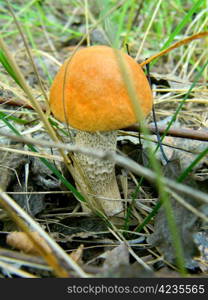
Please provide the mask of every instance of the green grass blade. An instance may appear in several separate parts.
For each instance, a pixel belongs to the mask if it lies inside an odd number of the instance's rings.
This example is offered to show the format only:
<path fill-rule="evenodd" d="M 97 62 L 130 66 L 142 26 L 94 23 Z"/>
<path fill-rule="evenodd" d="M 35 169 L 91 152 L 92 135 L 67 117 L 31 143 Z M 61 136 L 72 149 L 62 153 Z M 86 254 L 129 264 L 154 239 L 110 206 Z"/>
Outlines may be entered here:
<path fill-rule="evenodd" d="M 178 182 L 182 182 L 189 174 L 193 169 L 199 162 L 202 159 L 208 154 L 208 147 L 198 155 L 193 161 L 184 171 L 178 178 L 177 180 Z"/>
<path fill-rule="evenodd" d="M 0 50 L 0 62 L 8 73 L 18 85 L 22 88 L 21 84 L 17 76 L 9 62 L 9 61 L 6 56 L 3 50 L 1 48 Z"/>
<path fill-rule="evenodd" d="M 119 48 L 119 42 L 121 34 L 124 28 L 126 14 L 130 4 L 130 1 L 127 1 L 122 8 L 120 15 L 119 13 L 119 18 L 117 26 L 116 37 L 114 41 L 113 42 L 113 47 L 118 48 Z"/>
<path fill-rule="evenodd" d="M 85 202 L 85 200 L 83 196 L 76 190 L 74 186 L 69 183 L 64 176 L 60 173 L 56 167 L 47 160 L 44 158 L 39 158 L 55 175 L 66 187 L 68 189 L 77 197 L 80 201 Z M 1 111 L 0 113 L 0 120 L 2 120 L 16 135 L 21 136 L 20 132 L 5 118 L 5 113 L 4 115 Z M 28 145 L 28 148 L 33 152 L 38 152 L 38 150 L 32 145 Z"/>
<path fill-rule="evenodd" d="M 174 31 L 170 35 L 168 39 L 163 46 L 161 50 L 163 50 L 168 47 L 172 43 L 174 39 L 188 23 L 190 20 L 190 19 L 196 11 L 201 3 L 202 3 L 202 0 L 198 0 L 188 12 L 182 20 L 176 27 Z"/>
<path fill-rule="evenodd" d="M 176 120 L 177 117 L 186 101 L 190 95 L 191 92 L 196 85 L 199 79 L 203 73 L 205 69 L 208 65 L 208 59 L 207 61 L 200 69 L 195 77 L 195 78 L 189 89 L 184 97 L 178 106 L 175 113 L 174 114 L 168 125 L 163 134 L 161 138 L 161 142 L 163 140 L 166 135 L 167 135 L 168 131 L 172 125 Z M 155 152 L 159 149 L 159 145 L 157 145 L 156 149 L 155 147 Z"/>
<path fill-rule="evenodd" d="M 5 113 L 5 114 L 2 112 L 1 113 L 5 115 L 5 120 L 6 119 L 13 121 L 19 124 L 23 124 L 24 125 L 28 123 L 28 120 L 21 119 L 13 116 L 11 115 L 9 115 Z"/>
<path fill-rule="evenodd" d="M 170 35 L 168 39 L 164 44 L 160 50 L 161 51 L 169 47 L 175 38 L 190 21 L 190 19 L 196 11 L 202 2 L 202 0 L 198 0 L 193 6 L 187 13 L 182 20 L 176 27 L 175 29 Z M 155 59 L 154 62 L 151 63 L 151 67 L 152 66 L 156 63 L 158 59 Z"/>
<path fill-rule="evenodd" d="M 185 275 L 186 271 L 185 270 L 185 262 L 181 240 L 175 219 L 174 213 L 172 207 L 167 190 L 163 183 L 163 177 L 161 167 L 154 154 L 154 152 L 149 142 L 148 144 L 148 156 L 150 165 L 154 171 L 157 175 L 155 185 L 157 189 L 159 197 L 164 207 L 168 225 L 169 227 L 170 233 L 172 237 L 172 244 L 175 251 L 176 260 L 178 268 L 181 274 L 181 275 Z M 125 82 L 130 99 L 131 99 L 133 108 L 138 121 L 140 121 L 141 130 L 146 137 L 149 133 L 149 132 L 145 124 L 141 108 L 134 89 L 134 85 L 131 81 L 126 70 L 124 61 L 123 61 L 121 55 L 119 58 L 119 53 L 115 51 L 115 54 L 117 54 L 118 62 L 124 82 Z"/>

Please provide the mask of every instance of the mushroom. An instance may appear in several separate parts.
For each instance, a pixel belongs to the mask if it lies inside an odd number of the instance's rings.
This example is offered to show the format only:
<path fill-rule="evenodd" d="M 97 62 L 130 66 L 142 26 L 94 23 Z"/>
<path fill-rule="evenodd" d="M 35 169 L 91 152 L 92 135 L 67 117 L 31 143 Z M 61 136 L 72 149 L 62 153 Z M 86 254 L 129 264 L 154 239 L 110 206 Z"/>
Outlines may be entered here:
<path fill-rule="evenodd" d="M 82 147 L 92 148 L 96 152 L 97 149 L 105 151 L 116 151 L 117 130 L 132 125 L 137 121 L 128 92 L 127 88 L 122 75 L 114 49 L 107 46 L 92 46 L 87 48 L 83 48 L 79 50 L 63 64 L 54 79 L 50 92 L 50 105 L 53 115 L 59 120 L 67 123 L 76 130 L 75 144 Z M 77 185 L 81 192 L 87 192 L 87 198 L 91 203 L 91 207 L 96 207 L 102 210 L 106 215 L 111 216 L 121 213 L 123 209 L 122 201 L 115 175 L 115 166 L 113 162 L 109 160 L 100 160 L 96 158 L 87 156 L 80 153 L 75 153 L 74 156 L 78 166 L 76 173 Z M 138 97 L 138 101 L 144 117 L 151 111 L 153 101 L 150 86 L 143 71 L 133 58 L 122 51 L 118 50 L 127 67 L 128 75 L 133 84 Z"/>

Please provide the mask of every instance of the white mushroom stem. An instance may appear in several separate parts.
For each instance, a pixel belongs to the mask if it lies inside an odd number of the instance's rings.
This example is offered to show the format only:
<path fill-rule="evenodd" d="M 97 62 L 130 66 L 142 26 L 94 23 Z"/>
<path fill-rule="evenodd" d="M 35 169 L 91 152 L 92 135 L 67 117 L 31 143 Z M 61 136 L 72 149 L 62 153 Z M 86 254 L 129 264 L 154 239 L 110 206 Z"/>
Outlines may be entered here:
<path fill-rule="evenodd" d="M 84 191 L 85 196 L 87 193 L 87 198 L 93 208 L 102 209 L 106 215 L 111 216 L 120 214 L 123 210 L 123 208 L 115 174 L 115 164 L 107 159 L 103 160 L 93 157 L 87 156 L 81 153 L 75 153 L 74 155 L 79 168 L 77 169 L 76 174 L 78 185 L 77 185 L 81 192 Z M 77 134 L 75 140 L 77 146 L 82 147 L 89 148 L 93 148 L 96 153 L 96 150 L 109 151 L 116 151 L 116 138 L 117 134 L 116 131 L 102 132 L 92 133 L 81 131 L 77 131 Z"/>

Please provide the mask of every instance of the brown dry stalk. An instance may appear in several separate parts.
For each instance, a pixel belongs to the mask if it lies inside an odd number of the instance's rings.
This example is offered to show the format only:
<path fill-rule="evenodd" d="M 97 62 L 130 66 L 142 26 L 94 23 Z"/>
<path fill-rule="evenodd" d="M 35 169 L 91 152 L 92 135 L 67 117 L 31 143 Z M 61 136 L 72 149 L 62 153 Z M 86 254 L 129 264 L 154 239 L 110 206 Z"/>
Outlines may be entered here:
<path fill-rule="evenodd" d="M 79 147 L 76 145 L 46 141 L 41 140 L 32 138 L 28 138 L 14 135 L 3 132 L 1 132 L 1 135 L 16 141 L 23 143 L 30 144 L 39 145 L 43 147 L 53 147 L 65 150 L 69 152 L 77 152 L 82 153 L 86 155 L 92 156 L 103 160 L 107 159 L 124 168 L 129 170 L 138 175 L 145 177 L 148 181 L 155 182 L 156 178 L 158 175 L 149 169 L 140 165 L 136 162 L 129 158 L 125 156 L 125 157 L 121 155 L 106 151 L 92 151 L 92 148 Z M 205 193 L 180 183 L 178 183 L 173 180 L 166 178 L 160 177 L 165 186 L 170 188 L 177 192 L 183 192 L 183 194 L 191 197 L 195 199 L 200 203 L 204 203 L 208 204 L 208 195 Z M 26 215 L 22 209 L 21 213 L 25 215 L 25 219 L 30 217 L 27 214 Z M 8 196 L 4 196 L 8 199 L 11 198 Z M 30 219 L 30 226 L 33 221 Z M 2 193 L 0 188 L 0 197 Z M 11 203 L 15 206 L 14 202 Z M 18 208 L 20 210 L 19 205 Z"/>
<path fill-rule="evenodd" d="M 167 136 L 171 136 L 184 138 L 198 140 L 204 141 L 208 141 L 208 131 L 200 130 L 189 129 L 187 128 L 183 128 L 179 127 L 181 128 L 170 128 L 166 134 Z M 123 130 L 135 131 L 139 131 L 140 130 L 139 125 L 135 124 L 129 127 L 124 129 Z M 156 129 L 155 125 L 148 125 L 148 130 L 152 133 L 156 133 L 157 130 Z M 160 134 L 162 134 L 166 131 L 166 127 L 164 126 L 159 126 L 158 124 L 158 130 Z"/>
<path fill-rule="evenodd" d="M 155 59 L 166 54 L 174 49 L 175 49 L 181 46 L 189 43 L 194 40 L 202 38 L 208 36 L 208 31 L 204 32 L 201 32 L 193 35 L 175 43 L 171 46 L 152 56 L 140 64 L 141 67 L 149 63 Z M 197 130 L 181 128 L 174 129 L 170 128 L 168 131 L 167 135 L 171 136 L 188 138 L 198 140 L 208 141 L 208 133 L 204 131 L 200 130 L 201 131 Z M 0 104 L 3 103 L 12 105 L 17 106 L 23 106 L 27 108 L 33 109 L 32 104 L 31 106 L 21 100 L 17 100 L 0 98 Z M 137 131 L 139 130 L 139 126 L 135 124 L 127 128 L 128 130 Z M 149 131 L 153 133 L 156 133 L 156 129 L 154 125 L 150 126 L 148 126 Z M 164 133 L 166 129 L 165 127 L 158 126 L 159 133 Z M 43 112 L 47 111 L 46 110 L 46 106 L 44 104 L 40 104 L 41 107 Z"/>
<path fill-rule="evenodd" d="M 175 43 L 169 47 L 156 54 L 152 56 L 146 60 L 144 62 L 140 63 L 141 68 L 142 67 L 147 64 L 151 62 L 155 59 L 166 54 L 174 49 L 175 49 L 183 45 L 185 45 L 189 43 L 194 40 L 203 38 L 207 36 L 208 36 L 208 31 L 204 32 L 201 32 L 193 35 L 189 37 Z"/>
<path fill-rule="evenodd" d="M 186 138 L 191 139 L 204 141 L 208 141 L 208 131 L 190 129 L 184 128 L 170 128 L 167 133 L 166 135 L 170 136 Z M 33 109 L 33 107 L 29 105 L 25 102 L 22 100 L 5 99 L 0 97 L 0 104 L 5 104 L 15 106 L 22 106 L 26 108 Z M 133 125 L 123 129 L 122 130 L 136 131 L 140 131 L 139 125 L 135 124 Z M 156 133 L 156 129 L 155 125 L 150 125 L 148 126 L 147 126 L 149 131 L 154 134 Z M 166 129 L 164 126 L 159 126 L 158 124 L 158 130 L 160 134 L 164 133 Z M 46 108 L 44 104 L 43 103 L 39 105 L 41 105 L 43 112 L 45 112 Z"/>
<path fill-rule="evenodd" d="M 1 97 L 0 98 L 0 104 L 5 104 L 13 106 L 18 106 L 22 107 L 21 106 L 25 108 L 33 109 L 33 106 L 29 104 L 23 100 L 13 99 L 8 99 Z M 43 112 L 46 112 L 46 105 L 45 107 L 44 103 L 40 103 L 40 106 Z"/>

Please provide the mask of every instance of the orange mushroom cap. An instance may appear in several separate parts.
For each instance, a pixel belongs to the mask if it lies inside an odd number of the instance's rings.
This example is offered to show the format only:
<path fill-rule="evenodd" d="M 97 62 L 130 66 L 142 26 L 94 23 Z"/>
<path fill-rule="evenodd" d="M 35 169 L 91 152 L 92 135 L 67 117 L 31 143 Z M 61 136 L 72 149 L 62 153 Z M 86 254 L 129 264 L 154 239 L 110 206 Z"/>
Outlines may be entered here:
<path fill-rule="evenodd" d="M 137 121 L 120 68 L 117 58 L 113 49 L 106 46 L 93 46 L 79 50 L 63 64 L 56 76 L 51 87 L 50 94 L 50 103 L 51 111 L 58 120 L 68 123 L 73 127 L 80 130 L 89 132 L 102 131 L 109 131 L 124 128 L 133 124 Z M 121 51 L 122 56 L 128 69 L 128 72 L 131 77 L 143 115 L 146 116 L 151 110 L 153 101 L 150 87 L 146 77 L 141 67 L 137 64 L 135 60 L 125 53 Z"/>

